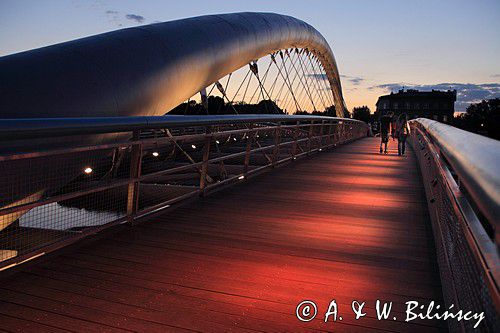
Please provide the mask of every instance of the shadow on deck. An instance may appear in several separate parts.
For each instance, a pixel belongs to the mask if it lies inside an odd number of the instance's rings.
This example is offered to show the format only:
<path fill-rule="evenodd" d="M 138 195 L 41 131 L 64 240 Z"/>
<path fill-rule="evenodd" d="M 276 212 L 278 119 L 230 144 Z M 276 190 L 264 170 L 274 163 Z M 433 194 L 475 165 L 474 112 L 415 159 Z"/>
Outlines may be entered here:
<path fill-rule="evenodd" d="M 43 263 L 23 270 L 2 283 L 0 291 L 0 329 L 30 331 L 146 331 L 150 332 L 183 331 L 221 332 L 228 331 L 300 331 L 317 330 L 342 332 L 347 331 L 438 331 L 444 328 L 443 323 L 428 321 L 405 323 L 405 301 L 443 302 L 424 190 L 416 160 L 411 149 L 406 157 L 399 157 L 393 148 L 388 156 L 377 154 L 378 139 L 367 138 L 283 167 L 239 185 L 164 213 L 132 228 L 124 226 L 111 235 L 64 253 Z M 296 306 L 303 300 L 313 300 L 318 306 L 318 317 L 310 322 L 300 322 L 295 316 Z M 394 302 L 390 320 L 377 321 L 374 304 L 377 299 Z M 342 321 L 324 323 L 324 315 L 332 298 L 336 300 Z M 353 300 L 365 301 L 366 316 L 356 321 L 350 306 Z"/>

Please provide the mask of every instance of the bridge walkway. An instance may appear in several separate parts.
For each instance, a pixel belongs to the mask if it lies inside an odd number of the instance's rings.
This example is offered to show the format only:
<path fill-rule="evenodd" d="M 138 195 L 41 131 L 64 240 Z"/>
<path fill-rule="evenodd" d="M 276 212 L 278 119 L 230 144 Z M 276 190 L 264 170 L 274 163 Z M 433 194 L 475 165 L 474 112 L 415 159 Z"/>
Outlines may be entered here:
<path fill-rule="evenodd" d="M 412 299 L 420 302 L 441 301 L 441 291 L 432 235 L 423 186 L 415 157 L 411 149 L 406 157 L 398 157 L 392 142 L 389 156 L 377 153 L 378 139 L 367 138 L 277 169 L 241 184 L 165 212 L 133 227 L 121 226 L 111 234 L 67 251 L 56 257 L 18 272 L 0 285 L 0 330 L 54 332 L 66 330 L 91 332 L 120 331 L 146 331 L 150 332 L 181 331 L 221 332 L 230 331 L 330 331 L 343 332 L 398 331 L 431 332 L 445 329 L 442 322 L 425 321 L 405 323 L 405 302 Z M 300 322 L 295 316 L 296 306 L 303 300 L 313 300 L 318 306 L 318 317 L 310 322 Z M 379 321 L 375 318 L 375 303 L 377 299 L 393 302 L 392 319 Z M 332 298 L 336 300 L 342 321 L 324 323 L 323 317 Z M 366 301 L 364 317 L 355 321 L 351 308 L 351 300 Z"/>

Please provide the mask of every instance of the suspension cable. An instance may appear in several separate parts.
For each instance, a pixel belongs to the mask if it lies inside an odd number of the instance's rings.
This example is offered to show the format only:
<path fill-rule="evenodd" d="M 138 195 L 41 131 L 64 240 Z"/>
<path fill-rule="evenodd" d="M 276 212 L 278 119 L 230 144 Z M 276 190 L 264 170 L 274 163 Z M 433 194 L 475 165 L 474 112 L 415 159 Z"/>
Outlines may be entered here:
<path fill-rule="evenodd" d="M 311 76 L 311 74 L 309 70 L 311 68 L 304 62 L 306 61 L 301 58 L 300 57 L 301 62 L 301 66 L 304 68 L 304 72 L 308 72 L 307 73 L 305 80 L 310 83 L 307 84 L 311 84 L 314 88 L 312 89 L 315 91 L 316 95 L 320 100 L 323 106 L 323 111 L 326 110 L 326 105 L 322 95 L 318 88 L 318 85 L 314 76 Z M 307 59 L 308 55 L 308 50 L 304 49 L 305 56 Z"/>
<path fill-rule="evenodd" d="M 312 77 L 315 79 L 313 80 L 316 84 L 319 95 L 325 98 L 323 99 L 326 100 L 325 107 L 325 112 L 328 105 L 329 101 L 327 96 L 325 96 L 325 93 L 322 81 L 323 81 L 323 75 L 321 72 L 317 73 L 316 69 L 313 63 L 311 58 L 312 54 L 308 52 L 307 57 L 309 61 L 311 70 L 312 70 Z"/>
<path fill-rule="evenodd" d="M 314 62 L 311 58 L 309 59 L 313 68 L 314 72 L 320 75 L 319 77 L 320 79 L 318 83 L 324 86 L 325 90 L 325 95 L 327 99 L 331 105 L 329 106 L 334 106 L 334 101 L 332 97 L 333 97 L 331 91 L 330 83 L 326 84 L 325 75 L 324 76 L 321 69 L 317 70 L 319 67 L 318 59 L 314 56 Z M 318 67 L 315 66 L 318 65 Z"/>
<path fill-rule="evenodd" d="M 222 85 L 219 81 L 216 81 L 216 85 L 218 89 L 221 93 L 223 95 L 223 99 L 225 98 L 227 101 L 229 105 L 233 110 L 236 113 L 234 114 L 239 114 L 237 110 L 234 107 L 231 102 L 229 98 L 228 98 L 223 86 Z M 220 110 L 220 105 L 219 108 Z"/>
<path fill-rule="evenodd" d="M 332 107 L 336 106 L 335 105 L 333 94 L 331 87 L 330 81 L 326 75 L 324 75 L 324 78 L 323 82 L 326 89 L 325 92 L 329 98 L 332 104 Z M 322 72 L 326 72 L 323 66 L 319 61 L 320 60 L 316 58 L 316 62 L 318 66 Z"/>
<path fill-rule="evenodd" d="M 254 92 L 251 97 L 250 101 L 252 101 L 254 96 L 256 93 L 259 87 L 260 86 L 261 86 L 261 82 L 257 71 L 257 75 L 254 71 L 252 71 L 256 77 L 258 81 L 259 85 Z M 269 72 L 269 70 L 272 64 L 270 62 L 269 65 L 266 70 L 266 72 L 265 72 L 262 80 L 263 80 L 264 83 L 266 79 Z M 264 95 L 261 88 L 260 90 L 261 90 L 262 99 L 265 99 Z M 255 62 L 255 66 L 257 66 L 257 62 Z M 256 68 L 258 67 L 253 67 Z M 258 72 L 258 69 L 257 70 Z"/>
<path fill-rule="evenodd" d="M 270 101 L 272 101 L 272 99 L 270 95 L 265 88 L 264 84 L 267 77 L 267 73 L 268 73 L 271 66 L 271 62 L 269 65 L 264 76 L 263 81 L 260 80 L 258 71 L 257 62 L 253 65 L 255 66 L 253 71 L 256 77 L 261 88 L 261 91 L 263 100 L 265 99 L 264 95 L 264 91 Z M 273 108 L 275 109 L 276 113 L 279 113 L 276 103 L 273 103 Z M 268 112 L 270 111 L 267 108 L 267 103 L 263 103 L 265 107 Z"/>
<path fill-rule="evenodd" d="M 231 101 L 231 103 L 233 103 L 241 88 L 246 80 L 246 79 L 251 71 L 249 70 L 248 70 L 243 80 L 236 91 Z"/>
<path fill-rule="evenodd" d="M 295 111 L 303 111 L 300 103 L 303 99 L 303 95 L 304 91 L 302 88 L 297 94 L 296 92 L 294 96 L 297 101 L 299 105 L 299 108 Z M 298 72 L 296 71 L 295 70 L 295 75 L 291 81 L 289 77 L 288 78 L 292 91 L 293 93 L 293 88 L 296 80 L 298 76 Z M 290 51 L 289 53 L 287 49 L 286 56 L 287 54 L 291 61 L 291 66 L 294 66 L 296 62 L 297 64 L 298 59 L 292 60 L 293 54 L 290 57 Z M 299 81 L 296 88 L 299 89 L 300 85 Z"/>
<path fill-rule="evenodd" d="M 305 91 L 311 102 L 313 107 L 314 111 L 316 111 L 316 107 L 313 99 L 309 89 L 308 85 L 304 84 L 299 72 L 295 66 L 293 66 L 294 69 L 298 75 L 299 79 L 299 81 L 305 89 Z M 299 65 L 300 63 L 300 53 L 298 49 L 296 48 L 295 47 L 295 52 L 299 61 Z M 304 76 L 304 71 L 302 67 L 302 76 Z"/>
<path fill-rule="evenodd" d="M 289 89 L 291 93 L 296 106 L 296 109 L 299 110 L 300 110 L 300 107 L 297 101 L 294 93 L 292 87 L 288 84 L 288 86 Z M 282 76 L 286 83 L 287 77 L 288 79 L 288 83 L 289 83 L 290 82 L 288 74 L 288 70 L 287 72 L 286 67 L 285 65 L 284 68 L 283 68 L 286 75 L 286 78 L 285 78 L 281 72 L 280 70 L 279 72 L 281 76 Z M 280 51 L 280 56 L 282 59 L 283 61 L 283 53 L 284 52 Z M 291 59 L 290 60 L 291 62 Z"/>

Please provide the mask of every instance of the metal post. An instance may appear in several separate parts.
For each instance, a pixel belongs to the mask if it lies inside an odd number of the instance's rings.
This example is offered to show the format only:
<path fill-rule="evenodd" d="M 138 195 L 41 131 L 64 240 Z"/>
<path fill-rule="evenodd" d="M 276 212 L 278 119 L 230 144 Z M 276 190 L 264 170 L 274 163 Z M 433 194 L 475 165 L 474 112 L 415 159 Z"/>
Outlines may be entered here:
<path fill-rule="evenodd" d="M 273 153 L 272 162 L 272 166 L 275 167 L 278 158 L 279 152 L 280 137 L 281 131 L 281 124 L 279 121 L 275 129 L 275 131 L 274 139 L 275 143 Z"/>
<path fill-rule="evenodd" d="M 345 130 L 344 125 L 344 121 L 340 124 L 339 125 L 339 144 L 343 144 L 344 143 L 345 133 L 344 128 Z"/>
<path fill-rule="evenodd" d="M 297 150 L 299 133 L 300 129 L 300 123 L 298 120 L 296 123 L 296 127 L 295 127 L 292 148 L 292 159 L 295 159 L 296 152 Z"/>
<path fill-rule="evenodd" d="M 127 218 L 129 223 L 133 223 L 133 222 L 138 210 L 139 196 L 140 183 L 139 178 L 141 175 L 142 151 L 142 143 L 134 143 L 131 147 L 130 175 L 130 179 L 134 181 L 128 184 L 127 205 Z M 133 132 L 133 141 L 139 140 L 140 134 L 140 130 Z"/>
<path fill-rule="evenodd" d="M 321 151 L 323 144 L 323 135 L 324 125 L 325 121 L 323 120 L 321 123 L 319 137 L 319 148 Z"/>
<path fill-rule="evenodd" d="M 203 150 L 203 158 L 201 170 L 200 175 L 200 196 L 204 196 L 205 194 L 204 190 L 205 190 L 207 178 L 208 167 L 208 163 L 210 152 L 210 148 L 212 137 L 211 133 L 210 135 L 210 130 L 211 129 L 207 128 L 205 142 Z"/>
<path fill-rule="evenodd" d="M 328 146 L 331 146 L 332 144 L 332 130 L 333 124 L 331 120 L 328 125 Z"/>
<path fill-rule="evenodd" d="M 314 125 L 314 121 L 311 121 L 311 123 L 308 135 L 308 150 L 307 154 L 309 155 L 311 151 L 312 147 L 312 140 Z"/>
<path fill-rule="evenodd" d="M 250 124 L 249 129 L 249 130 L 246 135 L 247 135 L 246 151 L 245 154 L 244 165 L 243 172 L 245 179 L 247 179 L 248 167 L 249 167 L 250 157 L 253 141 L 256 134 L 257 133 L 252 130 L 252 126 Z"/>

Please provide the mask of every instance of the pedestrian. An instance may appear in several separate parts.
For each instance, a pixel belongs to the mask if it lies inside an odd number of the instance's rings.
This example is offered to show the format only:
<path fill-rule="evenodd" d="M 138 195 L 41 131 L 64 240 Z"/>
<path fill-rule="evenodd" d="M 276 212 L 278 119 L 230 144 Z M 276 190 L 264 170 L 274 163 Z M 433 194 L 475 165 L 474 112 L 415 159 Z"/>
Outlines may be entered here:
<path fill-rule="evenodd" d="M 408 117 L 406 113 L 401 113 L 403 114 L 400 114 L 396 123 L 396 135 L 398 139 L 398 155 L 401 156 L 405 154 L 406 145 L 406 141 L 407 137 L 410 133 L 410 127 L 408 121 Z"/>
<path fill-rule="evenodd" d="M 394 142 L 396 138 L 397 137 L 396 132 L 396 127 L 397 119 L 395 115 L 393 113 L 391 116 L 391 136 Z"/>
<path fill-rule="evenodd" d="M 391 130 L 392 116 L 394 115 L 390 112 L 381 117 L 380 120 L 380 135 L 381 139 L 380 146 L 380 153 L 384 153 L 387 154 L 387 149 L 389 138 L 389 133 Z M 385 145 L 385 149 L 383 149 L 383 145 Z"/>

